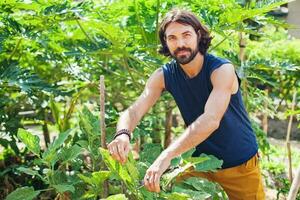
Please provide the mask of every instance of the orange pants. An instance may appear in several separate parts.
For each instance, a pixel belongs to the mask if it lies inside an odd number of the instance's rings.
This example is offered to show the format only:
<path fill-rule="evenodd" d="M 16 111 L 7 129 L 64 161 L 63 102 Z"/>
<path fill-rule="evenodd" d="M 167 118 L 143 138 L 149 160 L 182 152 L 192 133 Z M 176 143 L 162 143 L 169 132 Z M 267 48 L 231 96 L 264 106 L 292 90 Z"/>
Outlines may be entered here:
<path fill-rule="evenodd" d="M 176 179 L 177 182 L 192 177 L 199 177 L 207 179 L 210 181 L 219 183 L 225 191 L 228 196 L 230 200 L 265 200 L 265 195 L 262 182 L 261 174 L 259 166 L 259 159 L 257 154 L 246 162 L 238 166 L 230 168 L 219 170 L 216 172 L 197 172 L 193 170 L 189 170 L 188 172 L 185 172 Z"/>

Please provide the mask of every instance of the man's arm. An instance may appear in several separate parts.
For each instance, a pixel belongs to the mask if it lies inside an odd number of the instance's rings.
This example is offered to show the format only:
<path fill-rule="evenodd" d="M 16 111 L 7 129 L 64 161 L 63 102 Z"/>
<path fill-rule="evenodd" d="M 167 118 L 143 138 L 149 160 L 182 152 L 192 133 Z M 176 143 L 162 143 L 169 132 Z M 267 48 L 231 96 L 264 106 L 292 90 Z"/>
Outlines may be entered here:
<path fill-rule="evenodd" d="M 146 112 L 154 105 L 160 96 L 164 87 L 164 81 L 163 72 L 161 68 L 159 68 L 151 75 L 146 84 L 143 92 L 142 93 L 134 103 L 126 110 L 122 113 L 118 121 L 117 128 L 117 130 L 123 129 L 127 129 L 131 131 L 132 132 Z"/>
<path fill-rule="evenodd" d="M 237 83 L 236 76 L 234 71 L 234 67 L 230 64 L 225 64 L 214 71 L 211 76 L 211 80 L 213 87 L 213 89 L 206 103 L 204 113 L 195 120 L 184 132 L 180 137 L 176 140 L 166 149 L 160 155 L 147 171 L 146 175 L 144 179 L 146 187 L 151 191 L 160 192 L 159 184 L 159 180 L 162 173 L 166 170 L 169 165 L 171 160 L 199 144 L 209 137 L 219 126 L 219 124 L 229 104 L 232 92 L 235 92 Z"/>
<path fill-rule="evenodd" d="M 117 127 L 117 131 L 123 129 L 127 129 L 132 132 L 146 112 L 153 106 L 160 96 L 164 88 L 164 78 L 162 69 L 160 68 L 153 73 L 148 80 L 142 93 L 134 103 L 127 109 L 122 113 L 118 121 Z M 130 148 L 130 142 L 128 136 L 124 134 L 117 136 L 108 146 L 108 150 L 111 152 L 112 157 L 122 163 L 126 163 L 128 153 Z"/>

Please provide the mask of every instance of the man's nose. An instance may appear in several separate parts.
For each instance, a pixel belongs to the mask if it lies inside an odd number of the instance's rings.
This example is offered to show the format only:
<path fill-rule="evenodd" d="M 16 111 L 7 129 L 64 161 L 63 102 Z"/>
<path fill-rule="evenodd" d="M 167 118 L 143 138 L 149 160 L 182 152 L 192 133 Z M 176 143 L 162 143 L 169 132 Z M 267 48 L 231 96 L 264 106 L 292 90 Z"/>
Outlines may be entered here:
<path fill-rule="evenodd" d="M 184 47 L 185 45 L 185 41 L 182 39 L 178 39 L 177 42 L 177 47 Z"/>

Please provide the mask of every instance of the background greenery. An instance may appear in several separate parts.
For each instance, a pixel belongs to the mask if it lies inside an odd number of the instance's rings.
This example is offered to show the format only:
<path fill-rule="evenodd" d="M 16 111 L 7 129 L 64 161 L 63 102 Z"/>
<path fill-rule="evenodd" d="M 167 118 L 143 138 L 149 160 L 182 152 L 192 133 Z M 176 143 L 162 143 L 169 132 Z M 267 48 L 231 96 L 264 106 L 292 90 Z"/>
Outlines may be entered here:
<path fill-rule="evenodd" d="M 54 199 L 97 198 L 120 193 L 128 187 L 130 192 L 115 198 L 141 198 L 136 180 L 128 183 L 124 177 L 110 174 L 104 166 L 104 161 L 99 150 L 100 144 L 99 109 L 99 93 L 98 88 L 100 75 L 105 75 L 106 95 L 106 121 L 107 143 L 112 139 L 119 113 L 130 105 L 142 91 L 146 80 L 152 72 L 169 60 L 156 52 L 160 44 L 157 34 L 159 23 L 164 14 L 174 6 L 186 8 L 197 14 L 202 22 L 206 24 L 214 37 L 210 52 L 228 59 L 232 61 L 242 81 L 242 91 L 246 107 L 253 121 L 253 126 L 257 135 L 265 163 L 262 167 L 275 176 L 275 181 L 287 183 L 276 186 L 278 193 L 287 194 L 290 184 L 287 178 L 281 175 L 286 173 L 283 166 L 275 165 L 273 159 L 278 150 L 271 147 L 260 125 L 262 115 L 276 118 L 285 119 L 292 114 L 299 120 L 299 106 L 292 113 L 290 107 L 294 92 L 300 93 L 299 73 L 300 57 L 300 41 L 289 36 L 286 29 L 288 25 L 268 13 L 286 1 L 269 0 L 254 1 L 214 0 L 193 1 L 169 0 L 163 1 L 159 0 L 71 1 L 26 1 L 4 0 L 0 4 L 0 143 L 3 148 L 1 162 L 0 185 L 2 198 L 17 188 L 23 187 L 17 192 L 31 192 L 33 197 Z M 135 149 L 140 151 L 140 160 L 145 168 L 154 158 L 143 159 L 143 153 L 155 149 L 159 153 L 168 143 L 166 142 L 171 133 L 176 136 L 184 130 L 182 120 L 178 119 L 178 110 L 169 94 L 164 94 L 134 132 Z M 175 195 L 181 193 L 195 197 L 194 191 L 204 191 L 205 195 L 221 199 L 222 191 L 216 194 L 208 194 L 208 188 L 196 186 L 193 181 L 185 184 L 192 186 L 171 187 Z M 109 192 L 102 191 L 103 181 L 109 178 Z M 39 131 L 42 139 L 24 130 L 25 128 Z M 148 194 L 143 190 L 147 198 L 170 198 L 167 193 L 158 197 Z M 246 40 L 245 57 L 240 57 L 243 50 L 239 44 Z M 143 175 L 143 167 L 139 167 L 139 173 Z M 171 118 L 172 128 L 168 125 Z M 211 165 L 211 170 L 218 167 Z M 54 143 L 52 137 L 57 137 Z M 115 171 L 110 166 L 109 171 Z"/>

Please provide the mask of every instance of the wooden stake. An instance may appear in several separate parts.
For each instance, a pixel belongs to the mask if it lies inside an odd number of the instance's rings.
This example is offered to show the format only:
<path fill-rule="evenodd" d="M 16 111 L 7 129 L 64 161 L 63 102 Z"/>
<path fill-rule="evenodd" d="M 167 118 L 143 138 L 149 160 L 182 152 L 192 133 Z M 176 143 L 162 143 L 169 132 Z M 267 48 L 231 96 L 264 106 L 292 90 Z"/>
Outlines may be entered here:
<path fill-rule="evenodd" d="M 287 130 L 287 134 L 286 141 L 288 157 L 289 165 L 289 179 L 292 183 L 293 180 L 292 173 L 292 165 L 291 152 L 290 141 L 290 137 L 292 125 L 293 118 L 293 114 L 291 114 L 290 117 Z M 294 109 L 296 101 L 296 91 L 295 89 L 293 96 L 292 104 L 291 109 L 292 113 L 294 110 Z"/>
<path fill-rule="evenodd" d="M 296 173 L 296 176 L 292 183 L 288 196 L 287 200 L 295 200 L 299 189 L 300 187 L 300 167 L 299 167 Z"/>
<path fill-rule="evenodd" d="M 106 133 L 105 116 L 105 90 L 104 77 L 102 74 L 100 77 L 100 83 L 99 87 L 100 91 L 100 119 L 101 137 L 101 147 L 105 149 L 107 149 L 106 140 Z M 108 197 L 109 186 L 108 181 L 104 181 L 103 186 L 103 196 L 104 198 Z"/>
<path fill-rule="evenodd" d="M 104 77 L 102 74 L 100 77 L 100 87 L 99 85 L 100 91 L 100 118 L 101 136 L 101 147 L 107 149 L 106 140 L 106 133 L 105 116 L 105 90 Z"/>

